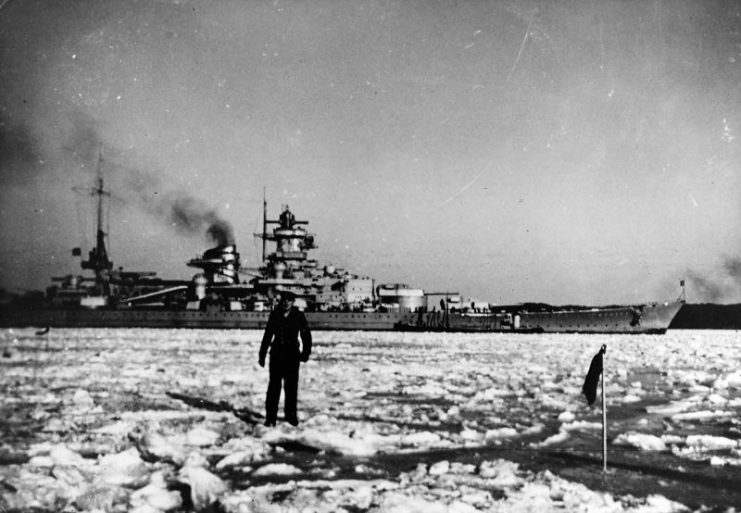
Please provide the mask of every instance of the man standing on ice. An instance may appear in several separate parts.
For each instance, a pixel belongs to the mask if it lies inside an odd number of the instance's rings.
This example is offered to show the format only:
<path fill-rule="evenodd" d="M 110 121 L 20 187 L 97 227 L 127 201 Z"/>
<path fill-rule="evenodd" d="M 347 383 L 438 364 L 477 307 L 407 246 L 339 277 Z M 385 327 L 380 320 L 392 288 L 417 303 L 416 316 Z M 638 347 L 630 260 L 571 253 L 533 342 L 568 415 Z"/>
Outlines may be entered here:
<path fill-rule="evenodd" d="M 266 397 L 266 426 L 275 426 L 282 385 L 285 391 L 284 404 L 285 420 L 293 426 L 298 426 L 297 401 L 300 362 L 307 362 L 311 353 L 312 339 L 308 324 L 303 312 L 294 307 L 294 294 L 289 291 L 283 291 L 280 295 L 279 306 L 270 313 L 259 352 L 259 365 L 264 368 L 267 352 L 270 347 L 269 382 Z M 298 337 L 300 333 L 302 349 L 299 345 Z"/>

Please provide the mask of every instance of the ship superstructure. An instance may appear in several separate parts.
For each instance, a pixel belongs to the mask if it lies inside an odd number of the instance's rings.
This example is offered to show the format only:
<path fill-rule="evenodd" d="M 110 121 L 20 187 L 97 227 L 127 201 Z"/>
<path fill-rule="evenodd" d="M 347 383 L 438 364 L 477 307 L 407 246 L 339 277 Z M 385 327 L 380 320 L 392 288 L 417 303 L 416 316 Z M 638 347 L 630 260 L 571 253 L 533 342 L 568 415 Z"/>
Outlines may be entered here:
<path fill-rule="evenodd" d="M 376 297 L 374 291 L 374 281 L 368 277 L 356 275 L 331 265 L 320 266 L 316 260 L 309 258 L 309 251 L 317 248 L 314 236 L 305 229 L 309 221 L 297 220 L 286 204 L 277 220 L 267 220 L 267 208 L 264 202 L 264 215 L 263 232 L 255 235 L 263 240 L 263 261 L 257 272 L 250 281 L 255 293 L 270 304 L 281 291 L 289 291 L 295 294 L 303 308 L 310 311 L 340 311 L 344 310 L 369 311 L 376 308 Z M 268 254 L 264 253 L 268 242 L 274 243 L 275 251 Z M 272 231 L 268 231 L 268 226 L 276 225 Z"/>
<path fill-rule="evenodd" d="M 274 307 L 281 292 L 290 291 L 296 296 L 299 307 L 308 312 L 346 312 L 403 311 L 426 307 L 426 298 L 423 290 L 410 288 L 402 284 L 376 286 L 372 278 L 355 274 L 330 264 L 320 266 L 318 262 L 309 256 L 309 252 L 317 248 L 314 235 L 307 231 L 308 221 L 298 220 L 288 206 L 284 205 L 278 219 L 268 219 L 266 202 L 264 205 L 263 231 L 254 236 L 262 240 L 262 263 L 254 268 L 240 267 L 240 257 L 235 245 L 215 247 L 188 262 L 188 266 L 200 268 L 203 272 L 193 277 L 189 309 L 199 309 L 195 302 L 207 301 L 220 303 L 223 311 L 265 311 Z M 269 243 L 275 249 L 268 253 Z M 246 280 L 240 282 L 240 276 L 247 276 Z M 416 301 L 408 300 L 413 295 Z"/>
<path fill-rule="evenodd" d="M 160 289 L 118 298 L 116 303 L 121 306 L 141 308 L 144 304 L 152 309 L 155 305 L 182 308 L 190 311 L 227 312 L 262 312 L 271 310 L 276 305 L 279 293 L 290 290 L 297 298 L 297 306 L 308 312 L 407 312 L 426 307 L 426 297 L 423 289 L 412 289 L 403 284 L 376 285 L 372 278 L 355 274 L 329 264 L 320 266 L 317 261 L 309 256 L 309 252 L 317 248 L 314 235 L 307 231 L 308 221 L 298 220 L 288 206 L 284 205 L 278 219 L 268 219 L 267 202 L 263 201 L 263 231 L 254 235 L 263 241 L 262 263 L 254 268 L 244 267 L 235 243 L 224 244 L 210 249 L 188 261 L 187 266 L 201 270 L 188 281 L 170 281 Z M 269 245 L 274 248 L 268 253 Z"/>

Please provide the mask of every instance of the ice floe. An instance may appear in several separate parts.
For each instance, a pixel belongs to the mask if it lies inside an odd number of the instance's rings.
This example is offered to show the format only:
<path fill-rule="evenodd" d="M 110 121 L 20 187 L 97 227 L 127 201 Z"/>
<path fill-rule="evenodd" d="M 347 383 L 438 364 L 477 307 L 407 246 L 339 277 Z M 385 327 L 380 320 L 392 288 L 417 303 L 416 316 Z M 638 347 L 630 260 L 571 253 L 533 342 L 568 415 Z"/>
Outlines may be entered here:
<path fill-rule="evenodd" d="M 666 451 L 667 449 L 665 442 L 659 437 L 654 435 L 643 433 L 628 432 L 626 433 L 622 433 L 613 440 L 614 445 L 630 446 L 647 451 Z"/>
<path fill-rule="evenodd" d="M 605 373 L 608 407 L 630 409 L 635 418 L 611 420 L 610 449 L 627 447 L 719 467 L 737 467 L 741 462 L 739 415 L 741 408 L 741 372 L 732 367 L 739 355 L 734 338 L 717 333 L 711 340 L 669 334 L 659 338 L 409 334 L 387 333 L 317 333 L 315 357 L 302 371 L 300 398 L 301 425 L 269 428 L 240 421 L 231 412 L 192 407 L 167 396 L 170 391 L 262 411 L 267 374 L 253 363 L 261 333 L 184 330 L 58 330 L 56 341 L 68 350 L 42 355 L 39 367 L 24 366 L 31 358 L 20 342 L 14 346 L 15 356 L 0 379 L 15 410 L 27 407 L 27 421 L 41 428 L 26 439 L 11 442 L 8 451 L 24 456 L 0 468 L 0 505 L 6 509 L 54 511 L 176 511 L 189 501 L 202 510 L 217 503 L 225 511 L 559 511 L 652 512 L 685 511 L 686 507 L 663 496 L 624 497 L 596 491 L 547 471 L 531 472 L 506 459 L 473 457 L 486 451 L 555 449 L 575 443 L 600 445 L 600 408 L 586 406 L 580 388 L 589 360 L 602 341 L 611 345 Z M 709 356 L 735 354 L 737 358 L 713 358 L 713 368 L 699 366 L 695 352 L 701 347 Z M 717 436 L 722 425 L 728 436 Z"/>

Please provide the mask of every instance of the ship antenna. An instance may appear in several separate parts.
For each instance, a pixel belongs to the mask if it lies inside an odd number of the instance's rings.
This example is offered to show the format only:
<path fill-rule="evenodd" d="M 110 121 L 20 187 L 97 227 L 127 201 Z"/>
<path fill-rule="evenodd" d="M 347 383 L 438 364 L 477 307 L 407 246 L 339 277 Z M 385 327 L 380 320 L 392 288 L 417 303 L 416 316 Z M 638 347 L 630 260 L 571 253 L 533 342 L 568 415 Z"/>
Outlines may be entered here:
<path fill-rule="evenodd" d="M 103 200 L 102 200 L 104 193 L 102 169 L 103 148 L 101 143 L 99 150 L 99 156 L 97 168 L 97 188 L 94 192 L 98 195 L 97 208 L 97 243 L 96 247 L 100 257 L 105 251 L 103 224 Z"/>
<path fill-rule="evenodd" d="M 266 244 L 267 220 L 267 204 L 266 199 L 265 188 L 264 186 L 263 193 L 263 222 L 262 245 L 262 262 L 265 262 Z"/>

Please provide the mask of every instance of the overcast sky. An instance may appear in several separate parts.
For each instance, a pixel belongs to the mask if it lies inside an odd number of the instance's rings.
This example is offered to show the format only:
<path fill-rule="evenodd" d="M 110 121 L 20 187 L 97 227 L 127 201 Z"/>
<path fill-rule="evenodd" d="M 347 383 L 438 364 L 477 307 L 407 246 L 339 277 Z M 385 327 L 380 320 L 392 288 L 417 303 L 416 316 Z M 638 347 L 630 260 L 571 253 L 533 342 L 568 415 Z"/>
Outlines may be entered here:
<path fill-rule="evenodd" d="M 685 1 L 308 1 L 0 0 L 0 286 L 12 291 L 45 287 L 52 276 L 81 271 L 69 249 L 94 245 L 93 198 L 84 193 L 94 180 L 99 146 L 103 147 L 103 171 L 114 198 L 110 205 L 109 248 L 114 264 L 129 270 L 152 270 L 167 278 L 189 278 L 196 272 L 184 262 L 213 245 L 205 224 L 172 216 L 171 204 L 190 205 L 204 220 L 218 218 L 230 224 L 244 265 L 256 265 L 260 255 L 253 233 L 261 229 L 263 189 L 273 219 L 286 203 L 317 237 L 316 259 L 386 282 L 402 282 L 431 291 L 453 291 L 497 303 L 529 301 L 600 304 L 672 299 L 679 295 L 679 279 L 687 278 L 689 301 L 741 302 L 741 3 Z"/>

